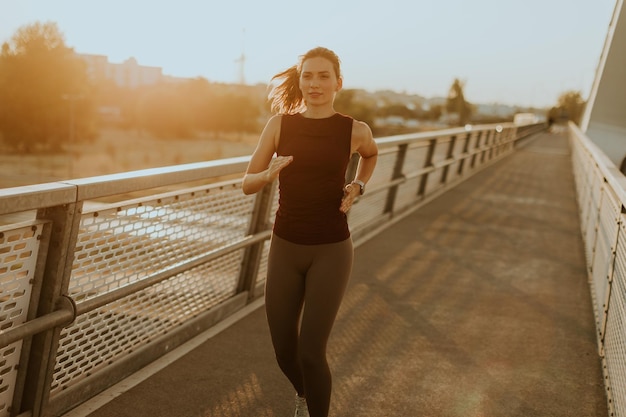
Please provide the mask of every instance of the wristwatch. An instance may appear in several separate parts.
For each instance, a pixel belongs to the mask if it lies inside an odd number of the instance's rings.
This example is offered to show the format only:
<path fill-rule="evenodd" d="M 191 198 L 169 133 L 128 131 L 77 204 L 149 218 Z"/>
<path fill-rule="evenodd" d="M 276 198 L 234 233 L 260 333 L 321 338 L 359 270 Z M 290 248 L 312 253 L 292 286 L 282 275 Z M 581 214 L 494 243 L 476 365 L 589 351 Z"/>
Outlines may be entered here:
<path fill-rule="evenodd" d="M 364 193 L 365 188 L 365 184 L 364 182 L 357 179 L 356 179 L 352 181 L 352 184 L 355 184 L 359 186 L 360 188 L 360 195 L 363 195 Z"/>

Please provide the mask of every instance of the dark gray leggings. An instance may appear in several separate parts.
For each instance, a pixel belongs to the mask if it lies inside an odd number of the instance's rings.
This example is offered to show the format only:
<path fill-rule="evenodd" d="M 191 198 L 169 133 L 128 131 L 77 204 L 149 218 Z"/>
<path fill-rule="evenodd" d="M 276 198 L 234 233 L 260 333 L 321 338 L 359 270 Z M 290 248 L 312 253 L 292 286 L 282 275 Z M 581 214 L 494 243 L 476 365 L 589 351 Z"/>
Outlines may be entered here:
<path fill-rule="evenodd" d="M 324 417 L 328 415 L 332 385 L 332 379 L 326 356 L 326 346 L 351 273 L 353 257 L 353 246 L 350 238 L 337 243 L 314 245 L 305 245 L 295 244 L 273 235 L 269 252 L 265 299 L 266 312 L 273 345 L 279 366 L 290 381 L 299 395 L 306 396 L 310 417 Z"/>

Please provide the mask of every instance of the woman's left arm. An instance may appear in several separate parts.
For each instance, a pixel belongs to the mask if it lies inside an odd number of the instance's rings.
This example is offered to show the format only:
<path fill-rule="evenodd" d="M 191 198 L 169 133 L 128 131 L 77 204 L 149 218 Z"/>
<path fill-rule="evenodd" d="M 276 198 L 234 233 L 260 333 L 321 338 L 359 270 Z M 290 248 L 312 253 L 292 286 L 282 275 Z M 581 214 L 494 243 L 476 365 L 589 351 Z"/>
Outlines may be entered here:
<path fill-rule="evenodd" d="M 354 181 L 359 181 L 366 185 L 372 175 L 377 162 L 378 148 L 373 138 L 372 132 L 370 128 L 366 123 L 354 120 L 353 124 L 352 143 L 352 151 L 358 153 L 360 156 Z M 352 183 L 346 185 L 340 210 L 345 213 L 349 211 L 355 199 L 360 193 L 360 187 L 356 186 Z"/>

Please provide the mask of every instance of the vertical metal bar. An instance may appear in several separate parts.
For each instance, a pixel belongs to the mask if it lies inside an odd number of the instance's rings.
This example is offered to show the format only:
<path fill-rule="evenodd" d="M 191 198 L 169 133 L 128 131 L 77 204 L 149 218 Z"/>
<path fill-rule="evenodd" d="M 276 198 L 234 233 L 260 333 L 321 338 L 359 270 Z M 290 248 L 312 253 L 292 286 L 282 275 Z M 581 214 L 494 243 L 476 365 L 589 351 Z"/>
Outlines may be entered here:
<path fill-rule="evenodd" d="M 38 210 L 37 217 L 53 221 L 48 252 L 45 264 L 44 273 L 37 312 L 38 317 L 55 311 L 58 299 L 68 291 L 74 252 L 81 216 L 82 202 Z M 32 339 L 24 392 L 21 403 L 21 411 L 32 410 L 32 417 L 38 417 L 42 416 L 48 402 L 54 370 L 61 328 L 56 328 L 49 331 L 35 335 Z"/>
<path fill-rule="evenodd" d="M 616 232 L 612 240 L 609 248 L 610 252 L 610 259 L 606 275 L 607 282 L 606 285 L 606 293 L 604 299 L 605 300 L 597 299 L 597 303 L 603 303 L 603 312 L 602 317 L 598 317 L 599 321 L 598 328 L 598 346 L 600 355 L 604 357 L 605 339 L 607 328 L 606 329 L 609 314 L 615 310 L 609 311 L 611 307 L 613 281 L 613 277 L 615 270 L 615 263 L 617 255 L 617 248 L 620 238 L 620 232 L 622 223 L 621 219 L 625 211 L 624 205 L 620 204 L 620 213 L 616 220 L 617 223 Z M 602 222 L 602 217 L 600 214 L 598 222 L 598 229 L 605 229 Z M 606 192 L 612 194 L 611 189 L 607 187 Z M 617 200 L 616 196 L 610 200 Z M 601 234 L 597 232 L 596 241 L 597 243 L 597 236 Z M 595 244 L 594 246 L 594 253 L 595 251 Z"/>
<path fill-rule="evenodd" d="M 476 142 L 474 145 L 474 149 L 478 149 L 480 147 L 482 135 L 482 131 L 479 131 L 476 137 Z M 471 158 L 470 167 L 473 168 L 475 167 L 477 155 L 478 154 L 474 153 Z"/>
<path fill-rule="evenodd" d="M 452 135 L 454 136 L 451 136 L 449 146 L 446 155 L 446 159 L 448 163 L 452 157 L 456 140 L 457 139 L 456 135 Z M 443 167 L 443 170 L 441 178 L 441 184 L 446 184 L 447 180 L 448 173 L 450 169 L 450 165 L 448 164 Z"/>
<path fill-rule="evenodd" d="M 493 151 L 492 152 L 492 156 L 493 158 L 497 157 L 500 153 L 501 143 L 501 137 L 500 133 L 496 130 L 493 130 L 493 142 L 492 147 Z"/>
<path fill-rule="evenodd" d="M 487 139 L 486 144 L 489 148 L 484 152 L 485 154 L 485 159 L 486 161 L 490 161 L 492 159 L 493 155 L 493 148 L 495 140 L 495 131 L 491 130 L 487 130 Z"/>
<path fill-rule="evenodd" d="M 484 145 L 487 146 L 490 144 L 491 136 L 491 131 L 484 131 L 481 133 L 486 133 L 485 142 L 484 140 Z M 480 161 L 481 165 L 484 164 L 488 151 L 488 149 L 484 149 L 481 153 L 480 157 Z"/>
<path fill-rule="evenodd" d="M 494 142 L 492 148 L 493 148 L 493 152 L 492 156 L 495 157 L 499 156 L 501 152 L 501 142 L 502 142 L 500 133 L 496 130 L 493 132 Z"/>
<path fill-rule="evenodd" d="M 508 153 L 508 152 L 513 150 L 513 145 L 511 141 L 510 133 L 510 129 L 506 128 L 508 129 L 502 129 L 499 133 L 500 138 L 501 142 L 501 152 L 504 153 Z"/>
<path fill-rule="evenodd" d="M 408 144 L 401 144 L 398 148 L 396 159 L 395 161 L 391 181 L 395 180 L 404 176 L 403 171 L 405 161 L 408 147 Z M 399 187 L 399 183 L 389 188 L 388 194 L 385 206 L 384 213 L 393 213 L 396 199 Z"/>
<path fill-rule="evenodd" d="M 432 167 L 432 160 L 434 155 L 435 149 L 437 142 L 437 138 L 429 140 L 429 146 L 428 150 L 427 155 L 424 162 L 424 168 Z M 427 172 L 422 175 L 420 182 L 419 188 L 417 194 L 419 196 L 424 196 L 426 192 L 427 184 L 429 173 Z"/>
<path fill-rule="evenodd" d="M 463 147 L 462 154 L 466 155 L 468 153 L 471 136 L 471 134 L 467 133 L 465 137 L 465 139 Z M 460 160 L 458 169 L 457 173 L 460 177 L 463 173 L 463 169 L 465 165 L 466 158 L 465 157 Z"/>
<path fill-rule="evenodd" d="M 261 241 L 248 247 L 245 251 L 242 263 L 242 266 L 237 289 L 237 293 L 248 291 L 248 301 L 254 299 L 254 288 L 260 265 L 265 241 Z M 248 234 L 253 235 L 264 231 L 268 229 L 268 220 L 273 201 L 274 191 L 276 187 L 274 183 L 267 185 L 257 194 L 249 229 Z"/>

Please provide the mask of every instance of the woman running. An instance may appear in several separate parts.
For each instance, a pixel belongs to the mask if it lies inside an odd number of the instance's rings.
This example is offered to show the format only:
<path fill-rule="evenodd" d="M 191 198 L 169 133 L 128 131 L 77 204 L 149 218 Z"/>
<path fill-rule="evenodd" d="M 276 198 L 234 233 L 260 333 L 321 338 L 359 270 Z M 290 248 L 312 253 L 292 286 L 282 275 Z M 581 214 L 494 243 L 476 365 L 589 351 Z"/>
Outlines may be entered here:
<path fill-rule="evenodd" d="M 279 207 L 276 214 L 269 254 L 265 294 L 266 313 L 273 346 L 279 366 L 296 391 L 296 417 L 328 417 L 332 387 L 332 379 L 326 356 L 327 343 L 351 273 L 353 256 L 353 248 L 346 216 L 356 198 L 363 193 L 376 165 L 378 150 L 369 125 L 334 111 L 334 98 L 343 85 L 338 55 L 329 49 L 317 47 L 300 57 L 298 64 L 274 76 L 271 81 L 278 81 L 269 95 L 273 111 L 278 112 L 266 123 L 243 180 L 243 191 L 247 194 L 255 193 L 279 178 Z M 345 177 L 350 157 L 357 152 L 360 156 L 355 178 L 345 186 Z"/>

